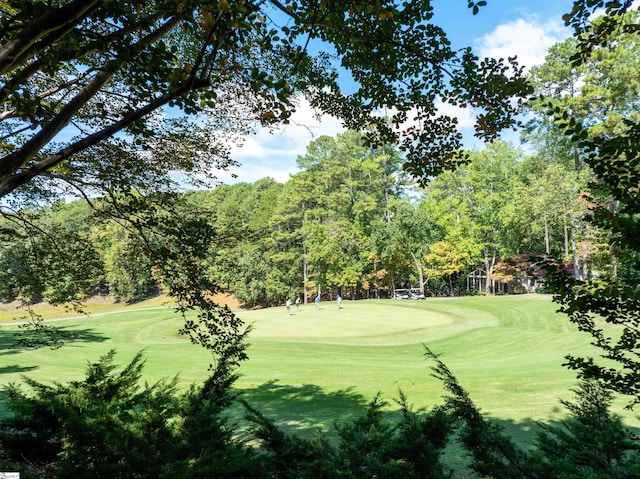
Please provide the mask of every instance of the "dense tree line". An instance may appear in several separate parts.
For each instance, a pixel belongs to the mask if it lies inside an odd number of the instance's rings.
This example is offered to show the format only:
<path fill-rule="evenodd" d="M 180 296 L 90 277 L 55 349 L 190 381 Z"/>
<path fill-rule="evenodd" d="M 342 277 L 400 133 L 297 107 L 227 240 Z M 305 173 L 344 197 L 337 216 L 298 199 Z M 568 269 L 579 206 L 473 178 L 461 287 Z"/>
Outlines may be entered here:
<path fill-rule="evenodd" d="M 395 287 L 413 287 L 429 295 L 458 294 L 465 289 L 464 275 L 482 263 L 491 276 L 498 258 L 547 254 L 574 259 L 582 271 L 603 269 L 610 255 L 601 253 L 607 241 L 577 219 L 586 182 L 559 162 L 526 155 L 514 147 L 501 142 L 471 153 L 467 164 L 452 172 L 443 173 L 424 189 L 412 184 L 402 169 L 402 156 L 393 146 L 367 147 L 363 135 L 350 131 L 333 138 L 319 136 L 297 160 L 300 170 L 283 185 L 267 177 L 252 184 L 221 185 L 213 189 L 192 191 L 180 195 L 177 215 L 206 221 L 215 234 L 203 258 L 209 278 L 244 302 L 257 306 L 278 303 L 289 297 L 341 293 L 345 298 L 389 297 Z M 3 300 L 56 301 L 71 294 L 80 299 L 89 294 L 109 294 L 130 302 L 162 291 L 163 285 L 138 239 L 122 223 L 96 215 L 86 202 L 58 203 L 52 207 L 33 209 L 33 224 L 40 228 L 40 236 L 20 239 L 5 219 L 5 233 L 13 238 L 0 256 L 3 267 L 0 288 Z M 78 264 L 60 260 L 50 242 L 64 244 L 68 251 L 77 249 Z M 30 267 L 46 274 L 26 274 Z"/>

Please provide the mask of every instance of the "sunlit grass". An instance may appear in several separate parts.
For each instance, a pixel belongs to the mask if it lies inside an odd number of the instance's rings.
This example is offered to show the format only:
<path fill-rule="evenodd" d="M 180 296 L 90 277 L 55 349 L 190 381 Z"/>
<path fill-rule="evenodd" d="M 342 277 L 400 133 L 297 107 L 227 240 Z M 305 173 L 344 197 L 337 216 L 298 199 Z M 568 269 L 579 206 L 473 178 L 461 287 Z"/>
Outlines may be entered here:
<path fill-rule="evenodd" d="M 4 304 L 0 306 L 0 324 L 11 324 L 17 322 L 22 322 L 31 319 L 30 311 L 43 319 L 49 320 L 58 318 L 81 317 L 85 315 L 100 314 L 110 312 L 119 312 L 123 310 L 141 309 L 153 307 L 163 307 L 170 304 L 170 299 L 166 296 L 162 295 L 130 304 L 117 301 L 111 298 L 104 298 L 96 297 L 83 302 L 80 307 L 82 311 L 78 312 L 73 309 L 71 305 L 66 304 L 58 305 L 53 305 L 46 303 L 38 303 L 29 307 L 22 305 L 19 301 L 9 304 Z"/>
<path fill-rule="evenodd" d="M 549 422 L 566 416 L 557 399 L 571 399 L 576 375 L 561 366 L 565 354 L 590 352 L 589 337 L 576 331 L 547 296 L 529 296 L 477 297 L 415 301 L 376 300 L 344 302 L 339 311 L 335 303 L 322 303 L 320 311 L 308 304 L 288 316 L 284 307 L 237 312 L 253 329 L 250 335 L 248 352 L 250 359 L 241 366 L 237 388 L 242 391 L 245 399 L 292 430 L 310 433 L 319 428 L 330 431 L 333 424 L 361 414 L 369 401 L 378 393 L 390 401 L 389 410 L 394 408 L 393 400 L 401 388 L 416 408 L 428 408 L 442 402 L 443 388 L 430 374 L 430 363 L 424 359 L 424 344 L 440 356 L 485 413 L 504 424 L 516 439 L 529 440 L 536 421 Z M 212 357 L 177 334 L 182 320 L 173 310 L 152 302 L 133 306 L 131 310 L 108 314 L 93 313 L 91 317 L 56 323 L 60 327 L 79 333 L 80 337 L 56 351 L 8 349 L 15 326 L 0 325 L 0 367 L 2 383 L 20 380 L 22 373 L 44 382 L 61 382 L 81 378 L 88 363 L 111 349 L 118 350 L 117 361 L 123 364 L 144 348 L 147 361 L 144 378 L 150 382 L 179 374 L 182 389 L 205 378 Z M 634 418 L 626 412 L 625 419 L 633 424 Z"/>

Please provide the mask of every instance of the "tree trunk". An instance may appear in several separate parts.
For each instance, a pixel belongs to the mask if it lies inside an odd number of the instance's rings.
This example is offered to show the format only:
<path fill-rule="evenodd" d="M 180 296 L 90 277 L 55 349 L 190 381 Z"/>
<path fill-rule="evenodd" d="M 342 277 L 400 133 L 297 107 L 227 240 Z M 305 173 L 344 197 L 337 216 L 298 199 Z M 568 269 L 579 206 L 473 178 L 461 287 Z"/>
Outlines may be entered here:
<path fill-rule="evenodd" d="M 306 304 L 308 303 L 307 285 L 308 279 L 308 272 L 307 251 L 306 246 L 304 246 L 303 249 L 303 303 Z"/>
<path fill-rule="evenodd" d="M 425 283 L 423 267 L 421 260 L 413 253 L 411 253 L 412 258 L 413 258 L 416 269 L 418 273 L 419 281 L 419 289 L 424 295 L 424 285 Z"/>
<path fill-rule="evenodd" d="M 550 242 L 549 235 L 548 220 L 546 214 L 544 217 L 544 230 L 545 248 L 545 252 L 548 256 L 550 253 Z"/>
<path fill-rule="evenodd" d="M 495 264 L 496 258 L 496 252 L 494 247 L 492 254 L 490 256 L 488 247 L 484 247 L 484 261 L 486 274 L 485 295 L 490 295 L 493 289 L 493 281 L 491 278 Z"/>
<path fill-rule="evenodd" d="M 567 218 L 565 214 L 563 217 L 564 226 L 563 224 L 564 230 L 564 242 L 565 258 L 565 262 L 568 263 L 569 261 L 569 238 L 568 233 Z"/>
<path fill-rule="evenodd" d="M 395 294 L 395 275 L 392 271 L 391 273 L 391 285 L 392 291 L 391 289 L 392 294 Z"/>
<path fill-rule="evenodd" d="M 575 229 L 572 220 L 572 226 L 570 234 L 570 240 L 572 252 L 573 260 L 574 274 L 574 278 L 579 280 L 583 279 L 581 274 L 581 270 L 579 262 L 576 243 L 575 236 Z"/>

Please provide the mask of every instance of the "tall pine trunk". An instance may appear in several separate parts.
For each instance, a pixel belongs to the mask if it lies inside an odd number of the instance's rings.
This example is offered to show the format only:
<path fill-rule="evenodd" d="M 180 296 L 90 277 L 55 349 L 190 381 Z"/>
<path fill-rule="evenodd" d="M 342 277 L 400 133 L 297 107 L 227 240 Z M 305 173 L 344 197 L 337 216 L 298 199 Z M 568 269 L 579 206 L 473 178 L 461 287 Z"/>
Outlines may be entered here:
<path fill-rule="evenodd" d="M 549 233 L 548 220 L 546 214 L 544 217 L 544 230 L 545 248 L 545 252 L 548 256 L 550 253 L 550 242 Z"/>

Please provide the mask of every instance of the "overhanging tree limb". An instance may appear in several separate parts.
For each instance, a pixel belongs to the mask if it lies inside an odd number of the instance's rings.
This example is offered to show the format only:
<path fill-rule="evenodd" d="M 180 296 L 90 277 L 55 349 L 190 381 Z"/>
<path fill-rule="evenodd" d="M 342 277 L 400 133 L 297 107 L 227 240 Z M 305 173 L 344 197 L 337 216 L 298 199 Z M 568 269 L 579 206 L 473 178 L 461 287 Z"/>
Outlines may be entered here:
<path fill-rule="evenodd" d="M 101 4 L 103 0 L 75 0 L 67 5 L 57 8 L 50 8 L 39 18 L 33 20 L 14 38 L 0 48 L 0 74 L 9 72 L 41 52 L 47 47 L 70 32 L 77 24 L 89 15 Z"/>
<path fill-rule="evenodd" d="M 99 132 L 89 136 L 54 155 L 49 156 L 27 170 L 16 174 L 21 169 L 43 149 L 61 130 L 65 128 L 83 106 L 99 92 L 108 82 L 116 71 L 123 66 L 123 61 L 118 58 L 107 63 L 80 91 L 73 99 L 66 104 L 56 116 L 43 127 L 41 131 L 37 134 L 20 149 L 0 159 L 0 196 L 4 196 L 42 172 L 52 167 L 72 155 L 120 131 L 130 123 L 156 110 L 189 89 L 189 85 L 195 83 L 192 78 L 187 86 L 182 86 L 150 102 L 144 107 L 130 113 L 117 122 Z M 179 17 L 174 17 L 139 42 L 139 46 L 150 44 L 168 34 L 179 21 Z"/>

